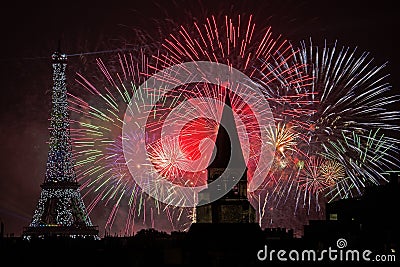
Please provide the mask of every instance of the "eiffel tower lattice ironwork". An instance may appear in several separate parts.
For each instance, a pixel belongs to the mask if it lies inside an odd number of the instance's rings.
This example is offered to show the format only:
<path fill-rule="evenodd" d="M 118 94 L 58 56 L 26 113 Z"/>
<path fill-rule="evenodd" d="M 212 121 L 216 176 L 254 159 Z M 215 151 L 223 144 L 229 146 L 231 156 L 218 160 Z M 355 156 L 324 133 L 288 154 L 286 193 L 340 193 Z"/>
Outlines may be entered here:
<path fill-rule="evenodd" d="M 72 148 L 70 133 L 69 114 L 67 96 L 66 76 L 67 56 L 59 51 L 55 51 L 52 56 L 53 78 L 52 103 L 52 108 L 50 122 L 50 132 L 49 147 L 45 178 L 41 186 L 42 190 L 31 222 L 29 226 L 24 228 L 23 235 L 24 238 L 53 236 L 61 237 L 79 237 L 99 239 L 97 226 L 93 226 L 88 214 L 80 193 L 80 185 L 77 181 L 73 163 Z"/>

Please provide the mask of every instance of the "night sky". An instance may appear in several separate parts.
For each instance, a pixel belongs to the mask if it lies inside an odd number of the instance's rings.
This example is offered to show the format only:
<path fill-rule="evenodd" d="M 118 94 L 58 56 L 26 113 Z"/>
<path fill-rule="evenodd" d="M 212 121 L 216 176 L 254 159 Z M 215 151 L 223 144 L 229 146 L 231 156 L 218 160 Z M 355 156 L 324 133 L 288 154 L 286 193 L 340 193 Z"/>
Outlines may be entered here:
<path fill-rule="evenodd" d="M 391 74 L 389 80 L 397 93 L 400 85 L 399 75 L 398 30 L 400 25 L 395 1 L 258 1 L 160 1 L 161 5 L 151 1 L 131 1 L 127 4 L 110 2 L 104 5 L 88 6 L 63 6 L 61 1 L 59 6 L 2 7 L 0 18 L 1 35 L 0 74 L 1 101 L 0 122 L 1 157 L 0 166 L 0 219 L 4 222 L 6 234 L 20 235 L 23 227 L 30 223 L 40 192 L 40 185 L 44 180 L 45 169 L 48 148 L 47 143 L 49 135 L 49 115 L 51 106 L 52 73 L 50 57 L 60 41 L 62 51 L 69 55 L 67 76 L 69 89 L 77 93 L 77 85 L 73 83 L 76 71 L 91 74 L 95 58 L 108 56 L 106 52 L 81 56 L 71 56 L 75 54 L 115 50 L 126 47 L 133 47 L 139 44 L 136 28 L 148 33 L 155 39 L 165 37 L 169 28 L 164 25 L 192 24 L 192 19 L 213 15 L 237 13 L 254 14 L 257 23 L 272 26 L 272 31 L 281 34 L 286 38 L 295 42 L 312 37 L 316 41 L 326 39 L 331 43 L 338 39 L 339 44 L 370 52 L 377 65 L 389 61 L 387 72 Z M 93 222 L 106 220 L 100 217 L 91 218 Z M 151 39 L 147 45 L 152 46 Z"/>

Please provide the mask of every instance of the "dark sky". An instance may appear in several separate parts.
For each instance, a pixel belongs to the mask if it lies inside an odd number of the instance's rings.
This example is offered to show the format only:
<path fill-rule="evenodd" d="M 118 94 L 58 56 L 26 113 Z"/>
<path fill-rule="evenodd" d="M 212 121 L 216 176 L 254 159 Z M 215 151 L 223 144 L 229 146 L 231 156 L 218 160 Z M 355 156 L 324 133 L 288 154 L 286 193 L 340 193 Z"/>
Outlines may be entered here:
<path fill-rule="evenodd" d="M 20 234 L 23 227 L 29 224 L 40 193 L 40 185 L 44 179 L 47 149 L 50 103 L 52 83 L 50 56 L 57 47 L 57 43 L 61 39 L 61 49 L 68 54 L 83 53 L 119 49 L 124 43 L 135 44 L 135 35 L 133 29 L 139 28 L 151 33 L 152 37 L 157 38 L 159 32 L 165 32 L 169 29 L 159 29 L 168 20 L 172 20 L 176 23 L 191 23 L 192 18 L 199 18 L 213 14 L 229 14 L 233 12 L 254 13 L 257 23 L 271 25 L 274 32 L 280 33 L 290 40 L 297 41 L 311 37 L 315 40 L 327 39 L 330 43 L 337 39 L 340 44 L 352 47 L 357 47 L 362 51 L 369 51 L 378 64 L 389 61 L 388 71 L 391 75 L 390 81 L 397 92 L 400 84 L 398 43 L 399 19 L 395 1 L 287 1 L 160 1 L 161 5 L 149 0 L 137 2 L 133 1 L 115 4 L 111 1 L 93 6 L 71 5 L 61 6 L 18 6 L 2 8 L 0 12 L 1 41 L 0 68 L 0 86 L 1 92 L 0 103 L 0 138 L 1 142 L 0 163 L 0 218 L 5 224 L 6 233 Z M 75 71 L 90 71 L 90 62 L 103 54 L 97 54 L 92 56 L 78 57 L 69 57 L 68 74 L 71 84 Z"/>

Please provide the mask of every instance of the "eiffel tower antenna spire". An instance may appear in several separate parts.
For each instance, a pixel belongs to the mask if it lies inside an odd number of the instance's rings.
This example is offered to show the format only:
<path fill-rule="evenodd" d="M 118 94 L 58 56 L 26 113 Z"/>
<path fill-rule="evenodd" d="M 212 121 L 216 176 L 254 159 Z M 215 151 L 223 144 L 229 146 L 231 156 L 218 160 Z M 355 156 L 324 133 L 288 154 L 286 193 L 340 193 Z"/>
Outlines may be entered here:
<path fill-rule="evenodd" d="M 48 156 L 44 181 L 41 185 L 42 189 L 39 200 L 30 225 L 24 229 L 23 236 L 26 238 L 34 237 L 63 236 L 73 237 L 78 236 L 98 239 L 98 229 L 91 222 L 80 194 L 79 186 L 74 169 L 69 123 L 69 115 L 67 97 L 66 74 L 67 56 L 60 51 L 60 43 L 58 49 L 52 55 L 53 79 L 52 102 L 52 106 L 49 131 L 50 132 Z"/>
<path fill-rule="evenodd" d="M 61 39 L 59 39 L 58 42 L 58 50 L 56 51 L 61 52 Z"/>

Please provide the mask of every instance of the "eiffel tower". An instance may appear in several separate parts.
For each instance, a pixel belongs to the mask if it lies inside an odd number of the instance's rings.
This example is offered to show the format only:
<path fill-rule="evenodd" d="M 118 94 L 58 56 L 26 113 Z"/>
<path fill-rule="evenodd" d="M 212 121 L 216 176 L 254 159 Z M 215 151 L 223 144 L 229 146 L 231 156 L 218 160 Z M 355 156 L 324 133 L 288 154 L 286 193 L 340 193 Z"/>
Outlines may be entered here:
<path fill-rule="evenodd" d="M 42 190 L 31 222 L 29 226 L 24 228 L 22 236 L 26 239 L 34 237 L 44 238 L 49 236 L 54 237 L 81 237 L 86 238 L 99 239 L 97 226 L 93 226 L 87 212 L 79 190 L 80 185 L 77 181 L 73 162 L 69 123 L 69 115 L 67 98 L 66 75 L 67 56 L 58 50 L 52 54 L 53 81 L 52 100 L 52 107 L 50 125 L 50 133 L 48 157 L 44 182 L 41 185 Z"/>

